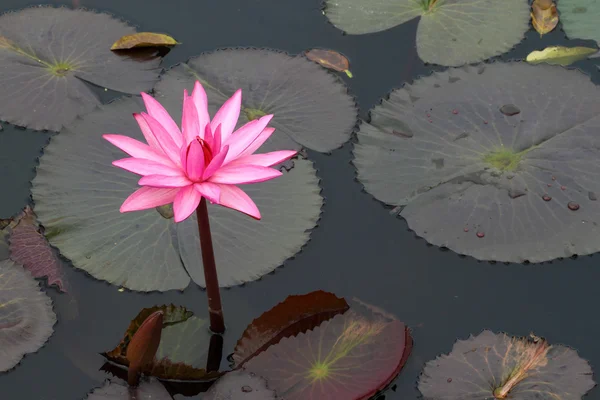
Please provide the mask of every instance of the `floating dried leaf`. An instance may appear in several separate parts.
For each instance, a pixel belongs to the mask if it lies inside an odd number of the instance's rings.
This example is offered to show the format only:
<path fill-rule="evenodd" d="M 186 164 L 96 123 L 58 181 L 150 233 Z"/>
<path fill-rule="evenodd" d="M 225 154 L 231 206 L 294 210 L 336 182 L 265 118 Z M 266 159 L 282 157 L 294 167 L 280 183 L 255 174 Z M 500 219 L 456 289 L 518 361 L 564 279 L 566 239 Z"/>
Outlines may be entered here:
<path fill-rule="evenodd" d="M 539 51 L 532 51 L 525 60 L 531 64 L 536 64 L 544 62 L 550 64 L 566 66 L 578 61 L 582 60 L 593 54 L 598 52 L 599 49 L 579 46 L 575 47 L 551 46 Z"/>
<path fill-rule="evenodd" d="M 111 50 L 124 50 L 142 47 L 161 47 L 166 46 L 168 47 L 176 45 L 180 43 L 170 36 L 165 34 L 146 32 L 140 32 L 133 34 L 123 36 L 119 39 L 111 46 Z"/>
<path fill-rule="evenodd" d="M 533 27 L 539 32 L 541 36 L 550 32 L 557 26 L 559 19 L 555 3 L 551 0 L 535 0 L 532 4 L 531 18 Z"/>
<path fill-rule="evenodd" d="M 347 58 L 343 55 L 333 50 L 319 49 L 313 49 L 306 52 L 305 54 L 308 59 L 317 63 L 321 65 L 326 68 L 341 72 L 345 72 L 348 77 L 352 78 L 353 76 L 349 69 L 349 62 Z"/>

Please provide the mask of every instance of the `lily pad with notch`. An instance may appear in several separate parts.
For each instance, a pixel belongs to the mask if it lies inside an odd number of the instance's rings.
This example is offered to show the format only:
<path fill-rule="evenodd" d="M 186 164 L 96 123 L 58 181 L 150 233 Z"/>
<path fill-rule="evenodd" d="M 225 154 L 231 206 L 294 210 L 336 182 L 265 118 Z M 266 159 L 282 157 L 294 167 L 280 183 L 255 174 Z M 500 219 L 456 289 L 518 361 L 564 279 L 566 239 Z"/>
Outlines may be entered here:
<path fill-rule="evenodd" d="M 364 34 L 382 31 L 420 17 L 416 40 L 416 45 L 419 56 L 425 62 L 450 66 L 456 66 L 481 61 L 505 53 L 521 41 L 529 28 L 530 8 L 527 1 L 515 0 L 384 0 L 366 3 L 361 0 L 326 0 L 324 12 L 333 25 L 349 34 Z"/>
<path fill-rule="evenodd" d="M 414 232 L 433 244 L 484 260 L 516 262 L 540 262 L 562 257 L 591 254 L 600 250 L 600 208 L 596 194 L 600 192 L 598 156 L 600 145 L 597 131 L 600 127 L 600 89 L 584 74 L 558 66 L 542 65 L 532 66 L 522 62 L 464 67 L 432 74 L 393 92 L 371 111 L 370 123 L 362 123 L 354 151 L 358 178 L 368 192 L 384 203 L 403 208 L 400 213 Z"/>
<path fill-rule="evenodd" d="M 288 400 L 317 400 L 327 398 L 331 400 L 367 400 L 392 382 L 406 362 L 412 347 L 412 339 L 408 329 L 404 324 L 393 317 L 375 308 L 353 300 L 350 310 L 323 322 L 313 329 L 297 335 L 284 338 L 276 344 L 269 347 L 246 363 L 243 369 L 266 379 L 269 388 L 274 390 L 277 395 Z"/>
<path fill-rule="evenodd" d="M 196 317 L 184 307 L 169 305 L 164 305 L 144 309 L 132 320 L 122 340 L 116 348 L 102 355 L 112 362 L 122 366 L 128 366 L 129 362 L 126 356 L 128 346 L 133 336 L 146 318 L 154 312 L 159 310 L 163 311 L 163 328 L 160 343 L 153 362 L 140 371 L 145 375 L 167 380 L 188 381 L 204 381 L 213 380 L 221 375 L 218 371 L 206 372 L 206 366 L 211 334 L 208 328 L 208 321 Z"/>
<path fill-rule="evenodd" d="M 487 330 L 476 336 L 472 336 L 465 340 L 458 340 L 454 345 L 451 353 L 442 355 L 427 363 L 419 380 L 418 387 L 425 400 L 476 400 L 499 399 L 532 400 L 579 400 L 596 385 L 592 378 L 592 370 L 588 362 L 579 357 L 576 351 L 563 345 L 549 345 L 545 339 L 532 335 L 528 338 L 518 337 L 511 337 L 503 333 L 496 334 Z"/>
<path fill-rule="evenodd" d="M 0 261 L 0 318 L 0 350 L 2 354 L 0 358 L 0 372 L 8 371 L 16 366 L 26 354 L 37 352 L 47 341 L 53 333 L 53 327 L 56 322 L 56 316 L 53 310 L 51 299 L 40 290 L 39 283 L 20 265 L 10 260 Z"/>
<path fill-rule="evenodd" d="M 293 57 L 285 53 L 266 49 L 239 48 L 219 50 L 202 54 L 172 68 L 163 75 L 155 88 L 157 98 L 172 115 L 178 115 L 181 107 L 183 89 L 191 91 L 196 80 L 202 83 L 207 93 L 209 113 L 213 116 L 220 106 L 238 89 L 242 88 L 242 109 L 238 126 L 267 114 L 275 115 L 269 126 L 276 128 L 276 133 L 261 147 L 264 152 L 285 149 L 299 150 L 302 146 L 321 152 L 327 152 L 339 147 L 350 138 L 356 124 L 358 111 L 354 100 L 348 93 L 348 89 L 340 78 L 316 65 L 301 55 Z"/>
<path fill-rule="evenodd" d="M 184 289 L 192 278 L 198 285 L 205 286 L 195 215 L 179 225 L 174 223 L 168 208 L 120 214 L 119 209 L 124 200 L 136 190 L 139 177 L 115 167 L 110 163 L 126 155 L 101 137 L 106 133 L 120 133 L 143 141 L 142 133 L 131 115 L 145 109 L 140 99 L 131 97 L 119 99 L 88 114 L 53 137 L 40 160 L 32 190 L 36 213 L 50 242 L 77 267 L 86 271 L 96 278 L 137 291 Z M 295 167 L 276 180 L 241 186 L 256 203 L 263 216 L 259 222 L 236 211 L 214 205 L 208 205 L 220 286 L 231 286 L 257 279 L 273 270 L 301 250 L 310 237 L 310 230 L 316 226 L 323 202 L 314 167 L 309 160 L 294 160 Z M 173 115 L 181 115 L 181 103 L 178 110 Z M 276 131 L 273 136 L 284 135 Z"/>
<path fill-rule="evenodd" d="M 121 92 L 134 94 L 151 89 L 158 79 L 160 58 L 154 57 L 142 61 L 126 56 L 114 54 L 110 49 L 112 43 L 122 36 L 135 33 L 135 29 L 107 14 L 78 9 L 58 8 L 44 6 L 27 8 L 23 10 L 0 15 L 0 74 L 0 118 L 14 124 L 37 130 L 49 130 L 58 131 L 77 117 L 90 111 L 102 103 L 86 82 Z"/>

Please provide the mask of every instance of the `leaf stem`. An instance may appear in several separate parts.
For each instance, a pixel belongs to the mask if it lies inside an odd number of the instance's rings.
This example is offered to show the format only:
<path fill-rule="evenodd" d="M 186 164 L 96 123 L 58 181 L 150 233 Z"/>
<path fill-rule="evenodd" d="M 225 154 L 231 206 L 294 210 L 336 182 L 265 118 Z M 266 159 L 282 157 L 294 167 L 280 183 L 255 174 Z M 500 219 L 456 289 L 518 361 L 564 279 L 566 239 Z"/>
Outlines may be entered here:
<path fill-rule="evenodd" d="M 213 333 L 222 334 L 225 332 L 224 316 L 223 315 L 218 279 L 215 260 L 206 200 L 203 196 L 196 211 L 202 256 L 209 310 L 210 322 L 210 328 Z"/>

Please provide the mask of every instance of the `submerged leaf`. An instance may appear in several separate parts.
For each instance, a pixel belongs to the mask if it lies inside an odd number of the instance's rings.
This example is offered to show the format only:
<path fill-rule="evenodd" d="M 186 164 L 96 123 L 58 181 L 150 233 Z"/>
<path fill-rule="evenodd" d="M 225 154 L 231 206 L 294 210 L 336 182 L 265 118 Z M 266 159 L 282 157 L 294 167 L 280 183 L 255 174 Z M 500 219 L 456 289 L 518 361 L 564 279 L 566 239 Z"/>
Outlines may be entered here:
<path fill-rule="evenodd" d="M 349 69 L 349 62 L 347 58 L 341 54 L 337 52 L 332 50 L 318 49 L 313 49 L 305 52 L 305 56 L 310 60 L 316 62 L 326 68 L 332 69 L 341 72 L 345 72 L 348 77 L 352 78 L 353 76 Z"/>
<path fill-rule="evenodd" d="M 358 178 L 368 192 L 387 204 L 404 207 L 400 214 L 414 231 L 429 242 L 483 260 L 518 262 L 541 262 L 575 254 L 584 255 L 600 251 L 600 240 L 595 223 L 600 217 L 600 205 L 594 194 L 600 193 L 599 137 L 596 133 L 600 127 L 600 89 L 584 74 L 561 67 L 517 62 L 465 67 L 432 74 L 392 92 L 387 100 L 372 110 L 370 122 L 361 125 L 354 151 Z M 404 132 L 412 136 L 399 136 L 393 132 Z"/>
<path fill-rule="evenodd" d="M 559 0 L 560 12 L 560 16 L 563 28 L 566 34 L 572 39 L 578 38 L 585 39 L 594 39 L 600 46 L 600 25 L 598 22 L 600 19 L 600 4 L 595 0 Z"/>
<path fill-rule="evenodd" d="M 419 57 L 426 62 L 450 66 L 454 66 L 481 61 L 506 52 L 521 41 L 529 27 L 529 7 L 527 1 L 519 0 L 446 0 L 442 1 L 428 0 L 385 0 L 365 2 L 364 0 L 326 0 L 325 14 L 334 25 L 349 34 L 363 34 L 382 31 L 420 17 L 416 41 Z"/>
<path fill-rule="evenodd" d="M 182 289 L 188 285 L 191 277 L 198 285 L 205 286 L 195 214 L 182 223 L 176 224 L 154 209 L 120 214 L 119 209 L 124 200 L 137 188 L 138 176 L 112 166 L 113 161 L 124 157 L 124 153 L 101 137 L 105 132 L 117 132 L 140 140 L 144 140 L 132 114 L 145 109 L 143 103 L 138 98 L 123 98 L 101 107 L 53 137 L 41 158 L 32 189 L 36 213 L 44 226 L 50 243 L 58 248 L 64 256 L 71 259 L 75 267 L 83 269 L 95 277 L 129 289 L 142 291 Z M 220 286 L 231 286 L 254 280 L 272 271 L 298 252 L 306 243 L 319 218 L 323 201 L 314 167 L 309 160 L 294 160 L 294 167 L 277 179 L 241 187 L 256 203 L 263 217 L 259 222 L 237 211 L 209 204 L 209 213 Z M 176 110 L 171 110 L 173 116 L 181 115 L 181 97 Z M 322 68 L 303 60 L 323 74 Z M 286 136 L 277 130 L 271 137 Z M 261 147 L 259 153 L 267 151 Z"/>
<path fill-rule="evenodd" d="M 58 256 L 40 231 L 40 227 L 36 220 L 36 215 L 28 205 L 21 214 L 10 220 L 7 226 L 1 229 L 6 230 L 9 242 L 10 258 L 17 263 L 22 265 L 36 278 L 47 278 L 48 285 L 56 285 L 60 291 L 66 292 L 65 286 L 63 282 L 63 277 L 62 264 Z"/>
<path fill-rule="evenodd" d="M 155 379 L 151 379 L 140 383 L 139 387 L 131 387 L 126 384 L 116 380 L 107 380 L 102 387 L 96 389 L 87 396 L 86 400 L 172 400 L 172 397 L 161 383 Z"/>
<path fill-rule="evenodd" d="M 557 26 L 559 19 L 556 6 L 552 0 L 534 0 L 531 7 L 531 15 L 532 25 L 541 36 L 550 32 Z"/>
<path fill-rule="evenodd" d="M 403 323 L 380 313 L 375 309 L 353 304 L 351 309 L 342 315 L 338 315 L 311 330 L 293 337 L 287 337 L 250 360 L 245 365 L 245 369 L 265 378 L 270 388 L 275 390 L 276 394 L 287 400 L 366 400 L 385 387 L 397 376 L 409 356 L 413 344 L 408 330 Z"/>
<path fill-rule="evenodd" d="M 179 44 L 175 39 L 168 35 L 148 32 L 141 32 L 123 36 L 113 43 L 110 50 L 124 50 L 142 47 L 150 47 L 173 46 Z"/>
<path fill-rule="evenodd" d="M 536 64 L 544 62 L 549 64 L 566 66 L 578 61 L 582 60 L 593 54 L 597 53 L 599 49 L 578 46 L 578 47 L 551 46 L 539 51 L 532 51 L 525 60 L 531 64 Z"/>
<path fill-rule="evenodd" d="M 36 130 L 44 129 L 57 131 L 77 117 L 92 110 L 102 103 L 86 82 L 125 93 L 137 93 L 149 90 L 158 78 L 160 58 L 156 58 L 142 62 L 115 54 L 108 49 L 118 37 L 136 32 L 133 28 L 109 15 L 78 9 L 43 7 L 33 7 L 16 12 L 7 13 L 0 16 L 0 37 L 5 38 L 0 43 L 0 71 L 0 119 Z"/>
<path fill-rule="evenodd" d="M 180 115 L 183 89 L 191 91 L 196 80 L 202 82 L 207 93 L 209 114 L 214 115 L 219 107 L 238 89 L 242 88 L 242 109 L 238 123 L 238 127 L 253 119 L 269 114 L 275 114 L 269 125 L 276 128 L 276 133 L 270 137 L 259 151 L 264 152 L 285 149 L 299 150 L 303 146 L 322 152 L 328 152 L 340 146 L 349 139 L 356 123 L 357 115 L 356 105 L 347 88 L 340 79 L 301 56 L 292 57 L 284 53 L 265 49 L 226 49 L 203 54 L 168 70 L 161 78 L 155 89 L 156 96 L 172 115 Z"/>
<path fill-rule="evenodd" d="M 0 373 L 9 370 L 16 366 L 26 354 L 38 351 L 46 342 L 53 333 L 53 327 L 56 322 L 56 316 L 52 308 L 52 301 L 46 294 L 41 291 L 38 282 L 21 266 L 9 260 L 0 261 L 0 354 Z"/>
<path fill-rule="evenodd" d="M 275 344 L 285 337 L 293 336 L 315 328 L 323 322 L 347 311 L 349 307 L 345 300 L 327 292 L 321 291 L 316 291 L 303 295 L 290 296 L 280 303 L 256 319 L 247 327 L 242 336 L 238 341 L 234 351 L 233 357 L 236 367 L 240 367 L 246 362 L 270 346 Z"/>
<path fill-rule="evenodd" d="M 144 321 L 159 311 L 164 314 L 162 322 L 163 327 L 160 336 L 160 343 L 153 361 L 148 363 L 142 362 L 132 366 L 144 374 L 162 379 L 187 381 L 185 380 L 212 380 L 219 376 L 219 372 L 207 372 L 205 368 L 207 360 L 211 334 L 209 330 L 207 321 L 195 317 L 186 308 L 172 305 L 144 309 L 132 320 L 121 343 L 114 349 L 102 355 L 115 364 L 131 367 L 129 346 L 136 345 L 133 339 L 141 327 Z M 133 353 L 139 353 L 136 349 Z"/>
<path fill-rule="evenodd" d="M 580 400 L 583 395 L 595 386 L 590 365 L 578 356 L 576 350 L 560 345 L 549 345 L 544 339 L 531 335 L 531 338 L 510 337 L 503 333 L 497 334 L 487 330 L 474 337 L 456 342 L 450 354 L 440 356 L 426 364 L 418 386 L 425 400 L 480 400 L 508 398 L 518 400 Z"/>
<path fill-rule="evenodd" d="M 268 388 L 267 382 L 262 378 L 253 374 L 248 373 L 243 370 L 238 371 L 233 371 L 228 373 L 216 382 L 203 397 L 203 400 L 277 400 L 274 392 Z"/>
<path fill-rule="evenodd" d="M 148 318 L 146 318 L 133 336 L 126 350 L 126 357 L 129 362 L 128 381 L 129 385 L 134 386 L 137 382 L 139 371 L 143 370 L 147 365 L 153 362 L 154 358 L 159 346 L 163 327 L 163 320 L 164 312 L 161 310 L 153 312 Z"/>

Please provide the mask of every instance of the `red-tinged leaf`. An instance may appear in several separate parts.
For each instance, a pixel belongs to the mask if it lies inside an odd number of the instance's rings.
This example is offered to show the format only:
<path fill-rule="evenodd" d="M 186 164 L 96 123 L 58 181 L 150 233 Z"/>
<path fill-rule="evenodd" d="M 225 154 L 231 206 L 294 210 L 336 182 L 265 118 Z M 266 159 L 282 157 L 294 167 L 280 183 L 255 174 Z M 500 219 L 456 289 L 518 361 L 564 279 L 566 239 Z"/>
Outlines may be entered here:
<path fill-rule="evenodd" d="M 111 50 L 125 50 L 142 47 L 160 47 L 165 46 L 170 47 L 179 44 L 175 39 L 168 35 L 148 32 L 141 32 L 130 35 L 126 35 L 117 40 L 111 47 Z"/>
<path fill-rule="evenodd" d="M 579 357 L 576 351 L 568 347 L 560 345 L 550 345 L 542 338 L 532 335 L 528 337 L 511 337 L 503 333 L 497 334 L 487 330 L 476 336 L 472 336 L 465 340 L 459 340 L 455 343 L 451 353 L 442 355 L 427 363 L 419 380 L 418 387 L 425 400 L 500 399 L 531 400 L 579 400 L 596 385 L 592 377 L 592 370 L 588 362 Z"/>
<path fill-rule="evenodd" d="M 153 313 L 161 310 L 164 314 L 160 342 L 153 361 L 139 369 L 144 374 L 166 380 L 197 381 L 213 380 L 220 376 L 219 371 L 207 372 L 205 368 L 210 341 L 210 333 L 206 321 L 193 316 L 186 308 L 173 305 L 163 305 L 144 309 L 132 320 L 122 340 L 116 348 L 102 355 L 115 364 L 126 366 L 131 366 L 127 357 L 129 347 L 143 322 Z"/>
<path fill-rule="evenodd" d="M 66 292 L 66 286 L 64 282 L 64 278 L 61 261 L 40 230 L 40 226 L 37 222 L 35 213 L 28 205 L 19 215 L 10 220 L 4 220 L 2 224 L 4 229 L 8 234 L 9 242 L 10 258 L 17 263 L 22 265 L 36 278 L 47 278 L 48 285 L 54 285 L 62 292 Z"/>
<path fill-rule="evenodd" d="M 245 370 L 265 378 L 270 388 L 287 400 L 366 400 L 390 384 L 406 362 L 412 348 L 412 339 L 406 326 L 401 322 L 378 313 L 376 309 L 353 303 L 350 310 L 323 323 L 311 331 L 283 339 L 246 363 Z"/>
<path fill-rule="evenodd" d="M 302 295 L 290 296 L 280 303 L 256 319 L 247 327 L 242 336 L 238 341 L 234 351 L 233 358 L 236 367 L 240 367 L 250 359 L 263 351 L 268 347 L 277 343 L 283 338 L 296 335 L 314 328 L 323 322 L 330 319 L 336 315 L 347 311 L 349 307 L 345 300 L 327 292 L 321 291 L 317 291 Z"/>
<path fill-rule="evenodd" d="M 326 68 L 341 72 L 345 72 L 348 77 L 352 78 L 353 76 L 349 69 L 349 62 L 347 58 L 343 55 L 337 52 L 332 50 L 318 49 L 313 49 L 305 52 L 306 57 L 310 60 L 315 62 Z"/>
<path fill-rule="evenodd" d="M 147 318 L 144 321 L 133 336 L 126 351 L 126 356 L 129 362 L 128 384 L 133 386 L 137 384 L 139 372 L 152 362 L 158 349 L 160 342 L 163 325 L 164 312 L 160 310 L 154 312 Z"/>

